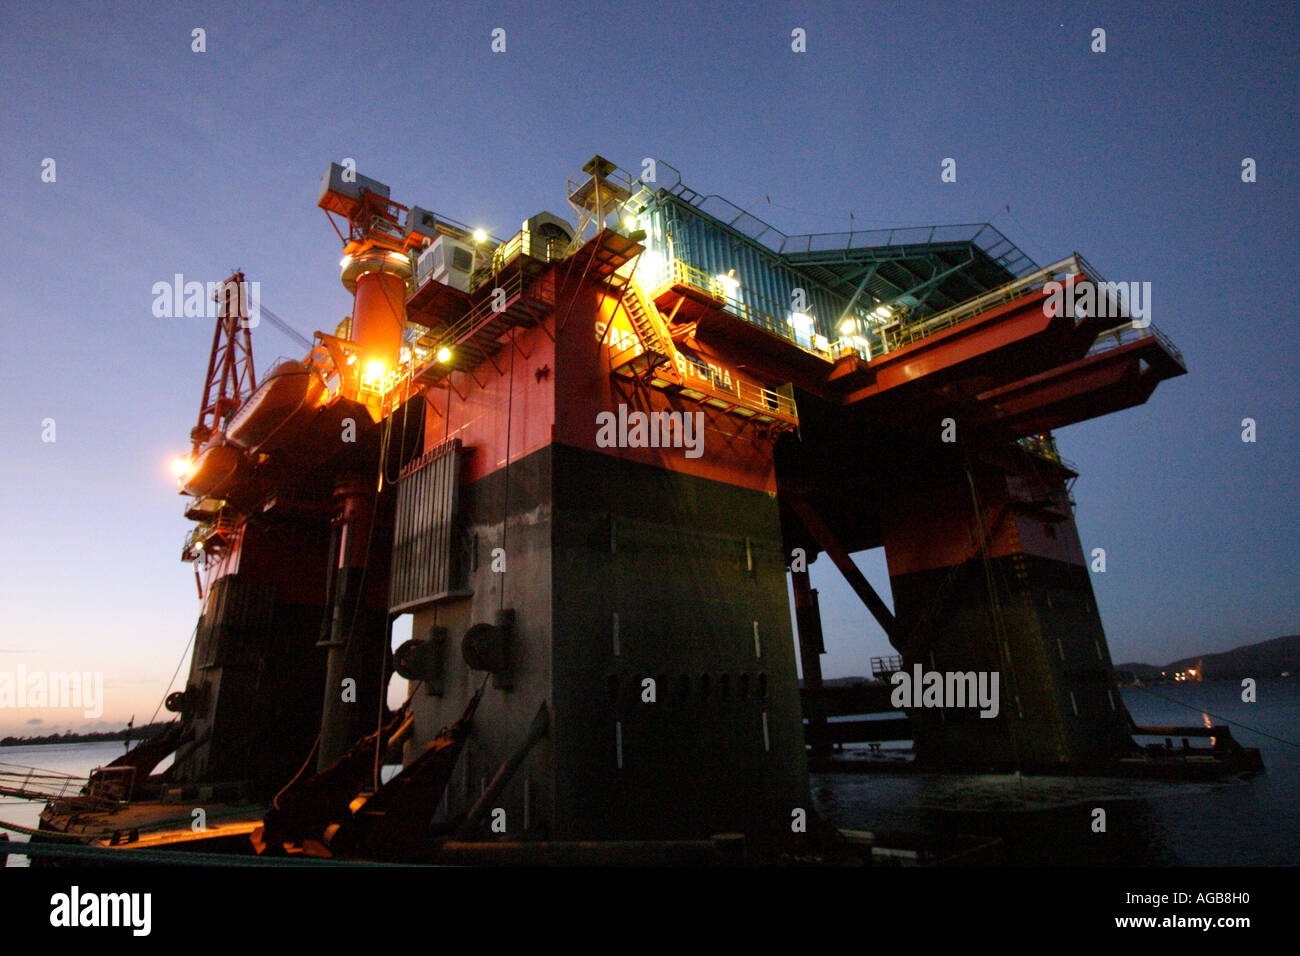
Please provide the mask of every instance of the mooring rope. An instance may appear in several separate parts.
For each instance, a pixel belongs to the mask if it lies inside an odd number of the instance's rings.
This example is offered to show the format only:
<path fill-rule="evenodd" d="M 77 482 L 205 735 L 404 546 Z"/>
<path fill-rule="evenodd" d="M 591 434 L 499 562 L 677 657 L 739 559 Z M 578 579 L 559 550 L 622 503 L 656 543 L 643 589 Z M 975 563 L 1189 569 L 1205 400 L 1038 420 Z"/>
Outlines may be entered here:
<path fill-rule="evenodd" d="M 176 678 L 185 661 L 191 645 L 195 639 L 202 617 L 200 616 L 193 629 L 174 672 L 165 688 L 163 695 L 148 724 L 153 724 L 159 712 L 163 707 Z"/>
<path fill-rule="evenodd" d="M 1275 736 L 1269 733 L 1208 711 L 1203 708 L 1179 701 L 1154 692 L 1147 688 L 1132 684 L 1133 689 L 1139 690 L 1159 699 L 1197 712 L 1229 725 L 1240 728 L 1295 748 L 1300 749 L 1300 743 Z"/>

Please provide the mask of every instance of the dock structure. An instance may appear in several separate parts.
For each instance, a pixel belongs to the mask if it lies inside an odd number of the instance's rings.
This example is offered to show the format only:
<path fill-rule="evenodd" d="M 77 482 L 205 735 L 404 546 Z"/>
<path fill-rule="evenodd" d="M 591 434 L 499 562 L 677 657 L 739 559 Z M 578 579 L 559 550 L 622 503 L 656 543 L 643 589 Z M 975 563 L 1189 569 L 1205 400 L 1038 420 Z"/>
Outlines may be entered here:
<path fill-rule="evenodd" d="M 898 652 L 888 670 L 997 673 L 997 716 L 945 704 L 908 710 L 918 759 L 944 767 L 1103 768 L 1134 751 L 1132 723 L 1119 697 L 1073 513 L 1074 467 L 1056 451 L 1053 430 L 1144 402 L 1160 382 L 1186 371 L 1178 350 L 1076 253 L 1041 268 L 989 224 L 790 236 L 718 197 L 694 192 L 662 161 L 652 182 L 596 156 L 569 180 L 571 220 L 541 212 L 506 239 L 390 198 L 387 186 L 332 165 L 319 196 L 343 243 L 342 281 L 354 298 L 351 316 L 315 337 L 307 357 L 278 366 L 256 384 L 234 297 L 223 303 L 195 446 L 178 470 L 195 526 L 183 553 L 201 569 L 202 612 L 187 688 L 168 701 L 184 729 L 169 784 L 241 780 L 250 798 L 269 799 L 301 779 L 351 781 L 359 792 L 385 791 L 361 766 L 381 761 L 387 683 L 394 672 L 410 680 L 409 721 L 398 741 L 408 769 L 384 786 L 427 787 L 423 804 L 387 793 L 371 807 L 413 807 L 466 842 L 486 836 L 558 840 L 698 840 L 723 832 L 786 839 L 808 800 L 808 761 L 842 741 L 820 673 L 821 621 L 807 567 L 822 554 L 841 572 Z M 893 610 L 854 565 L 853 553 L 885 548 Z M 392 620 L 411 614 L 413 639 L 390 654 Z"/>

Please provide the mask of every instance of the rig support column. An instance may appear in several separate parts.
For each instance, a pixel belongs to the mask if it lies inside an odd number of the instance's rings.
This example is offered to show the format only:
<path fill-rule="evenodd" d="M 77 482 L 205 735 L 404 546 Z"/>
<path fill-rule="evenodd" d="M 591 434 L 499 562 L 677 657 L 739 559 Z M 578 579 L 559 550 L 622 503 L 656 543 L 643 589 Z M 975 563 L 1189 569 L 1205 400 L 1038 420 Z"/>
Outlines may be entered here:
<path fill-rule="evenodd" d="M 900 649 L 906 669 L 998 675 L 998 710 L 986 717 L 974 708 L 911 708 L 908 713 L 915 729 L 917 759 L 946 767 L 1054 768 L 1103 766 L 1131 746 L 1129 716 L 1120 698 L 1067 488 L 1072 472 L 1013 443 L 984 445 L 976 454 L 896 460 L 890 494 L 898 507 L 884 517 L 885 547 L 898 621 L 908 639 Z"/>
<path fill-rule="evenodd" d="M 828 756 L 831 749 L 827 728 L 827 709 L 819 656 L 825 652 L 820 616 L 817 590 L 810 587 L 808 571 L 792 571 L 798 639 L 803 680 L 803 709 L 808 718 L 806 738 L 814 757 Z"/>
<path fill-rule="evenodd" d="M 340 480 L 334 492 L 339 506 L 337 521 L 338 528 L 334 568 L 333 604 L 329 639 L 323 645 L 328 648 L 317 770 L 323 770 L 344 754 L 361 734 L 362 721 L 374 715 L 375 672 L 371 621 L 362 608 L 368 547 L 374 518 L 375 496 L 363 478 L 349 477 Z M 343 687 L 346 680 L 353 681 L 348 688 Z"/>

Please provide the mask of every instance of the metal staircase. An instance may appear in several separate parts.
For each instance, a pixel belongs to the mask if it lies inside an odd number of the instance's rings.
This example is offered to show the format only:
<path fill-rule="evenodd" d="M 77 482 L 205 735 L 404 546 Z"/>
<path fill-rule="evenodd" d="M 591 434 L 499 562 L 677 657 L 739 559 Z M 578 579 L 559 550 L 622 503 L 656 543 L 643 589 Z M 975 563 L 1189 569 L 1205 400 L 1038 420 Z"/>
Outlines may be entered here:
<path fill-rule="evenodd" d="M 782 428 L 797 427 L 798 418 L 791 388 L 772 390 L 739 378 L 734 382 L 718 380 L 715 368 L 677 348 L 667 323 L 655 302 L 649 298 L 634 278 L 635 258 L 617 270 L 607 280 L 611 294 L 621 302 L 637 340 L 635 344 L 610 354 L 611 373 L 625 378 L 640 379 L 653 387 L 678 394 L 688 399 L 767 427 Z"/>
<path fill-rule="evenodd" d="M 622 362 L 614 371 L 642 374 L 664 365 L 668 377 L 676 379 L 677 375 L 674 359 L 676 350 L 665 322 L 657 306 L 651 302 L 629 271 L 621 285 L 620 301 L 641 344 L 641 351 Z"/>

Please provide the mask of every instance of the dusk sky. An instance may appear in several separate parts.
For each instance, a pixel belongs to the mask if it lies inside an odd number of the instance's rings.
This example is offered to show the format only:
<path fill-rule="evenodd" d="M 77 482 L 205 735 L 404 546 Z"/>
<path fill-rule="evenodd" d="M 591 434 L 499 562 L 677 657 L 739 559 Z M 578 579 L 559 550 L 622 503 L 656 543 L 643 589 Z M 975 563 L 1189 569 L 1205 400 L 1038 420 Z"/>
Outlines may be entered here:
<path fill-rule="evenodd" d="M 634 171 L 647 156 L 672 164 L 697 192 L 721 195 L 790 234 L 874 227 L 991 221 L 1041 265 L 1079 250 L 1110 280 L 1151 282 L 1153 321 L 1182 348 L 1190 374 L 1162 384 L 1148 404 L 1059 431 L 1059 447 L 1079 467 L 1077 520 L 1085 550 L 1106 548 L 1107 571 L 1092 578 L 1114 660 L 1157 662 L 1300 631 L 1297 308 L 1297 5 L 860 3 L 642 4 L 433 3 L 380 5 L 6 4 L 0 17 L 5 83 L 0 155 L 9 256 L 0 290 L 4 335 L 0 363 L 0 669 L 104 672 L 103 723 L 146 722 L 163 695 L 199 612 L 192 569 L 178 559 L 187 524 L 168 462 L 189 448 L 213 331 L 210 318 L 154 318 L 152 286 L 174 276 L 217 282 L 238 266 L 261 285 L 262 302 L 306 335 L 333 328 L 352 305 L 338 278 L 339 241 L 315 201 L 329 162 L 353 157 L 360 172 L 390 185 L 393 197 L 506 236 L 543 208 L 569 218 L 565 179 L 597 152 Z M 825 556 L 811 567 L 822 601 L 829 677 L 869 673 L 869 658 L 891 648 Z M 0 709 L 0 735 L 83 728 L 81 711 Z M 253 334 L 258 372 L 303 349 L 265 321 Z M 888 596 L 883 551 L 857 556 L 869 579 Z M 957 182 L 940 182 L 940 162 L 956 159 Z M 1242 442 L 1243 418 L 1256 421 L 1257 441 Z M 505 29 L 506 52 L 491 51 L 493 29 Z M 806 53 L 791 50 L 794 29 L 806 30 Z M 1105 29 L 1105 53 L 1092 52 L 1094 28 Z M 205 30 L 206 53 L 192 51 L 194 29 Z M 1256 182 L 1242 182 L 1244 159 L 1254 159 Z"/>

